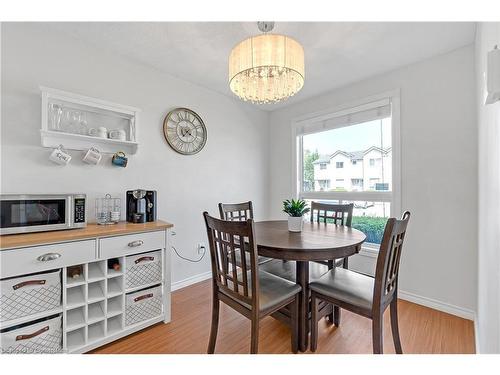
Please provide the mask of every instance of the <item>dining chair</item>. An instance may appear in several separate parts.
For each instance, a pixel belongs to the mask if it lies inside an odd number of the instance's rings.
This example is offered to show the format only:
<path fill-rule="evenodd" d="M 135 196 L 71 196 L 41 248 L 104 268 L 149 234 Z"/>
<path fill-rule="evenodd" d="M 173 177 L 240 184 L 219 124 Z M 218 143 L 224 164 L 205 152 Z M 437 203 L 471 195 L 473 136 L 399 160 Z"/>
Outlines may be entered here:
<path fill-rule="evenodd" d="M 252 200 L 247 202 L 237 203 L 218 203 L 220 219 L 228 221 L 245 221 L 249 219 L 254 219 L 253 208 Z M 273 259 L 261 256 L 258 256 L 258 264 L 263 264 L 272 260 Z M 239 252 L 237 254 L 237 264 L 241 267 L 242 262 L 241 261 Z M 250 263 L 248 259 L 247 259 L 246 264 L 249 265 Z M 248 258 L 248 254 L 246 253 L 247 258 Z"/>
<path fill-rule="evenodd" d="M 402 348 L 399 335 L 397 303 L 399 267 L 403 244 L 411 212 L 405 211 L 401 220 L 390 218 L 386 224 L 378 256 L 374 278 L 342 268 L 336 267 L 316 281 L 310 283 L 312 312 L 311 317 L 311 348 L 313 352 L 317 349 L 318 331 L 318 302 L 323 300 L 372 320 L 372 331 L 373 351 L 376 355 L 383 353 L 383 314 L 387 307 L 390 306 L 391 327 L 396 353 L 402 354 Z"/>
<path fill-rule="evenodd" d="M 254 223 L 252 219 L 244 221 L 226 221 L 215 218 L 204 212 L 203 214 L 206 226 L 210 252 L 212 275 L 212 321 L 207 353 L 214 354 L 218 328 L 220 301 L 224 303 L 251 320 L 251 354 L 258 353 L 259 325 L 261 319 L 287 306 L 291 312 L 290 326 L 291 330 L 291 349 L 295 354 L 298 350 L 298 314 L 300 285 L 259 270 L 257 251 L 257 247 L 254 241 Z M 246 266 L 247 256 L 240 257 L 242 264 L 241 269 L 236 263 L 236 253 L 240 253 L 249 252 L 250 266 Z"/>
<path fill-rule="evenodd" d="M 328 223 L 330 222 L 337 225 L 341 225 L 351 227 L 352 221 L 354 203 L 346 204 L 337 204 L 323 203 L 312 201 L 311 206 L 310 221 L 314 223 L 315 219 L 319 224 L 321 222 Z M 335 266 L 343 266 L 346 270 L 348 267 L 348 257 L 335 260 Z M 331 270 L 333 267 L 333 260 L 316 262 L 327 265 Z"/>

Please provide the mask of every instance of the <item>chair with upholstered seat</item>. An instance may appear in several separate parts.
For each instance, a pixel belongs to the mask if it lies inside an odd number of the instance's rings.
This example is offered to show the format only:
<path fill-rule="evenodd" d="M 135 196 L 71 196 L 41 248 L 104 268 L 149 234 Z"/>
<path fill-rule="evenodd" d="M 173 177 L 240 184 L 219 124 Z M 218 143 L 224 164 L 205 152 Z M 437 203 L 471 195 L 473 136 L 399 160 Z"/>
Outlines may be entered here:
<path fill-rule="evenodd" d="M 318 301 L 325 301 L 368 318 L 372 319 L 373 353 L 383 353 L 383 332 L 382 328 L 383 314 L 387 307 L 390 306 L 391 324 L 392 332 L 396 353 L 401 354 L 402 348 L 399 333 L 397 309 L 398 276 L 402 249 L 410 214 L 407 210 L 403 215 L 401 221 L 391 217 L 386 224 L 378 256 L 375 274 L 374 278 L 341 268 L 336 267 L 309 285 L 311 292 L 312 315 L 311 320 L 311 350 L 315 351 L 317 347 L 318 331 Z"/>
<path fill-rule="evenodd" d="M 245 221 L 249 219 L 254 219 L 253 207 L 252 200 L 247 202 L 237 203 L 228 203 L 230 204 L 220 203 L 218 205 L 219 209 L 220 219 L 228 221 Z M 258 261 L 259 264 L 263 264 L 272 260 L 273 259 L 267 257 L 259 256 Z M 241 262 L 240 255 L 238 252 L 236 261 L 241 268 Z M 247 258 L 247 265 L 251 263 L 249 261 Z M 246 254 L 246 255 L 248 259 L 248 254 Z"/>
<path fill-rule="evenodd" d="M 210 252 L 212 275 L 212 322 L 207 353 L 214 353 L 218 328 L 220 302 L 224 302 L 229 306 L 251 320 L 251 353 L 258 353 L 259 325 L 261 319 L 287 306 L 291 312 L 291 349 L 295 354 L 298 350 L 298 301 L 301 287 L 297 284 L 268 273 L 259 270 L 256 244 L 254 240 L 254 225 L 253 220 L 241 221 L 226 221 L 217 219 L 204 212 L 203 214 L 206 225 Z M 241 267 L 236 263 L 236 254 L 248 252 L 248 257 L 240 255 Z M 245 264 L 248 258 L 251 264 Z"/>

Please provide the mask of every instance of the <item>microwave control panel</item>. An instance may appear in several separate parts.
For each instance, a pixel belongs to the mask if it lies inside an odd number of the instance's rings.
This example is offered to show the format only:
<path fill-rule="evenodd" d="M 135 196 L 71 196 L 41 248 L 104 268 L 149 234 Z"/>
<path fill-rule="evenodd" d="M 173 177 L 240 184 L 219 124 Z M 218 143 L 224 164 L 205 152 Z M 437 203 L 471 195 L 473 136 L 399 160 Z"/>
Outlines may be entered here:
<path fill-rule="evenodd" d="M 85 223 L 86 218 L 85 217 L 85 199 L 83 198 L 76 198 L 74 202 L 74 222 L 77 223 Z"/>

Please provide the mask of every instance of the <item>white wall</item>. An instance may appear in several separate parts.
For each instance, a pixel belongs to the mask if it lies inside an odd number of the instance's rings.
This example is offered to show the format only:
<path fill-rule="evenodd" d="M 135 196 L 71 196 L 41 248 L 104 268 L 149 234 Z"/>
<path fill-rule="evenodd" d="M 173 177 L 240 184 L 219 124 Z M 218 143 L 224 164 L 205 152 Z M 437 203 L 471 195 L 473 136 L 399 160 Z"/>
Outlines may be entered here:
<path fill-rule="evenodd" d="M 485 82 L 486 62 L 487 52 L 493 49 L 494 45 L 500 45 L 500 23 L 483 23 L 478 25 L 476 37 L 476 65 L 478 112 L 478 122 L 479 180 L 478 225 L 479 229 L 478 244 L 479 249 L 478 260 L 478 304 L 477 309 L 479 349 L 481 353 L 500 353 L 500 192 L 500 101 L 490 105 L 484 105 L 486 88 Z"/>
<path fill-rule="evenodd" d="M 291 151 L 292 143 L 290 126 L 293 118 L 324 110 L 380 93 L 399 88 L 401 92 L 402 199 L 402 210 L 411 210 L 412 214 L 400 272 L 400 290 L 445 304 L 450 304 L 453 311 L 462 311 L 464 316 L 471 316 L 476 307 L 477 191 L 477 140 L 474 69 L 474 47 L 471 45 L 437 57 L 324 94 L 270 114 L 271 214 L 273 218 L 281 217 L 280 202 L 293 195 L 294 189 L 292 178 Z"/>
<path fill-rule="evenodd" d="M 257 220 L 268 216 L 268 115 L 236 100 L 178 79 L 108 52 L 33 25 L 3 23 L 2 28 L 2 68 L 1 191 L 15 193 L 83 192 L 88 194 L 91 219 L 94 211 L 94 199 L 107 193 L 124 198 L 126 190 L 140 187 L 158 190 L 159 200 L 158 217 L 175 224 L 176 234 L 172 242 L 186 257 L 197 258 L 196 243 L 207 241 L 201 213 L 206 210 L 215 215 L 217 202 L 221 201 L 232 202 L 253 199 Z M 141 121 L 139 127 L 139 153 L 130 157 L 128 167 L 124 169 L 111 166 L 109 156 L 98 166 L 85 165 L 80 160 L 80 152 L 71 152 L 73 160 L 66 168 L 53 165 L 47 160 L 50 150 L 40 147 L 40 103 L 39 84 L 141 108 Z M 203 118 L 208 132 L 208 140 L 204 150 L 194 156 L 181 156 L 170 149 L 163 137 L 162 122 L 168 110 L 179 106 L 191 108 Z M 209 271 L 209 257 L 196 264 L 181 261 L 172 253 L 172 282 Z"/>

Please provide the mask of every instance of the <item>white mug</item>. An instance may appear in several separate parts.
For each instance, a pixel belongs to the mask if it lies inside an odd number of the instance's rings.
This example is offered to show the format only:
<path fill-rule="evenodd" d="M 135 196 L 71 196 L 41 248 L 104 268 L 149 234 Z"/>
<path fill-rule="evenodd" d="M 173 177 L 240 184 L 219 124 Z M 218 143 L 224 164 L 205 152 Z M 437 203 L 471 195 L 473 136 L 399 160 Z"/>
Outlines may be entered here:
<path fill-rule="evenodd" d="M 126 138 L 126 134 L 125 130 L 120 129 L 116 129 L 114 130 L 110 130 L 109 133 L 109 138 L 112 139 L 116 139 L 124 141 Z"/>
<path fill-rule="evenodd" d="M 97 149 L 92 147 L 87 151 L 82 159 L 82 161 L 88 164 L 90 164 L 97 165 L 100 161 L 102 157 L 101 153 Z"/>
<path fill-rule="evenodd" d="M 107 138 L 107 129 L 104 127 L 100 127 L 96 128 L 90 128 L 88 132 L 89 135 L 92 136 L 96 136 L 102 138 Z"/>
<path fill-rule="evenodd" d="M 54 149 L 48 159 L 55 163 L 61 165 L 66 165 L 70 162 L 71 158 L 71 154 L 70 156 L 63 148 L 61 144 L 58 148 Z"/>

